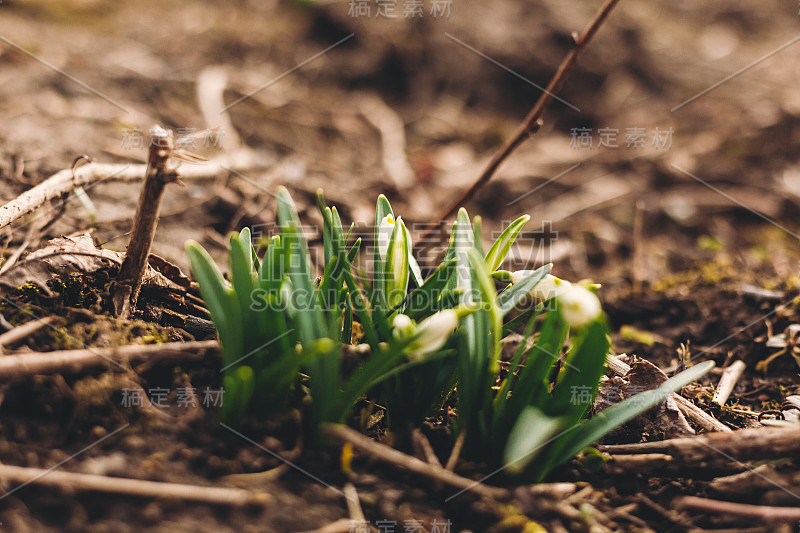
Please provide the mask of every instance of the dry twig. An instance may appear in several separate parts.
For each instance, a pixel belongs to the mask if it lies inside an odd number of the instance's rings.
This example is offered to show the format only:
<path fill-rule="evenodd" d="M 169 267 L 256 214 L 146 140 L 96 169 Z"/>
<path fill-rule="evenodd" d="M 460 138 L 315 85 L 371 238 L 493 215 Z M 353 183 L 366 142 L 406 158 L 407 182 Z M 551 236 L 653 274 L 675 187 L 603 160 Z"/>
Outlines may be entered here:
<path fill-rule="evenodd" d="M 428 463 L 438 467 L 442 467 L 441 463 L 437 457 L 429 440 L 421 430 L 417 428 L 415 428 L 412 433 L 412 439 L 415 450 L 415 454 L 422 457 Z"/>
<path fill-rule="evenodd" d="M 75 170 L 71 168 L 63 169 L 11 201 L 0 207 L 0 230 L 25 215 L 79 187 L 85 187 L 102 181 L 107 182 L 118 181 L 129 182 L 140 181 L 145 174 L 147 165 L 109 164 L 90 163 Z M 231 168 L 240 169 L 252 168 L 260 164 L 257 155 L 247 149 L 210 160 L 207 164 L 189 167 L 181 170 L 181 177 L 185 179 L 213 177 Z"/>
<path fill-rule="evenodd" d="M 635 472 L 640 473 L 663 469 L 672 466 L 683 468 L 683 465 L 676 465 L 672 456 L 660 453 L 648 453 L 644 454 L 621 455 L 623 454 L 612 455 L 610 460 L 606 465 L 605 471 L 609 473 L 626 475 Z"/>
<path fill-rule="evenodd" d="M 183 414 L 178 416 L 171 415 L 164 410 L 157 407 L 153 404 L 144 388 L 128 376 L 116 377 L 115 383 L 122 389 L 126 389 L 130 391 L 136 391 L 137 398 L 141 398 L 141 403 L 137 402 L 132 402 L 133 406 L 154 417 L 171 424 L 174 426 L 187 424 L 203 416 L 203 410 L 200 408 L 196 393 L 193 393 L 194 398 L 193 405 L 190 410 Z"/>
<path fill-rule="evenodd" d="M 583 32 L 575 40 L 575 47 L 565 56 L 553 77 L 522 123 L 511 137 L 496 152 L 482 173 L 469 189 L 462 194 L 445 209 L 431 226 L 431 228 L 419 242 L 427 242 L 433 236 L 439 226 L 453 214 L 479 190 L 488 183 L 502 163 L 507 159 L 514 150 L 541 127 L 541 118 L 544 112 L 563 86 L 577 62 L 581 54 L 607 18 L 619 0 L 606 0 L 595 16 Z"/>
<path fill-rule="evenodd" d="M 692 496 L 685 496 L 677 499 L 675 504 L 676 508 L 683 510 L 691 509 L 706 512 L 759 520 L 768 523 L 795 522 L 800 521 L 800 507 L 787 507 L 769 506 L 745 504 L 737 502 L 728 502 Z"/>
<path fill-rule="evenodd" d="M 712 401 L 720 406 L 724 405 L 732 392 L 734 387 L 746 368 L 746 364 L 742 360 L 737 360 L 724 369 L 717 387 L 713 396 Z"/>
<path fill-rule="evenodd" d="M 446 463 L 445 468 L 446 470 L 453 471 L 456 466 L 465 442 L 466 436 L 466 431 L 462 430 L 457 437 L 450 455 Z"/>
<path fill-rule="evenodd" d="M 0 465 L 0 479 L 7 482 L 44 485 L 64 491 L 95 491 L 151 498 L 192 501 L 214 504 L 235 506 L 252 505 L 264 505 L 270 502 L 269 494 L 234 488 L 212 487 L 121 478 L 79 473 L 4 465 Z"/>
<path fill-rule="evenodd" d="M 751 469 L 734 474 L 715 478 L 707 486 L 719 495 L 731 497 L 742 497 L 755 492 L 762 493 L 772 490 L 789 490 L 795 493 L 800 487 L 800 472 L 781 471 L 771 464 L 762 464 Z"/>
<path fill-rule="evenodd" d="M 328 435 L 344 442 L 349 442 L 355 447 L 382 461 L 389 463 L 460 489 L 469 490 L 481 496 L 501 500 L 507 499 L 510 494 L 506 489 L 490 486 L 465 478 L 443 468 L 432 465 L 375 441 L 364 435 L 343 425 L 326 424 L 323 428 L 323 432 Z"/>
<path fill-rule="evenodd" d="M 642 443 L 615 445 L 602 445 L 598 447 L 599 451 L 615 454 L 666 454 L 683 466 L 712 466 L 763 458 L 794 457 L 800 452 L 800 424 L 796 427 L 761 429 L 746 429 L 724 433 L 718 432 L 689 437 Z"/>
<path fill-rule="evenodd" d="M 633 228 L 633 246 L 631 274 L 632 278 L 632 292 L 636 297 L 640 296 L 642 292 L 644 268 L 644 240 L 643 235 L 644 203 L 642 200 L 638 200 L 635 205 Z"/>
<path fill-rule="evenodd" d="M 358 493 L 355 487 L 352 483 L 349 482 L 344 485 L 343 490 L 345 496 L 349 514 L 352 523 L 365 524 L 367 523 L 366 518 L 361 507 Z"/>
<path fill-rule="evenodd" d="M 233 125 L 224 103 L 224 92 L 227 85 L 227 72 L 224 66 L 215 65 L 207 67 L 201 71 L 197 81 L 197 101 L 208 128 L 219 128 L 225 135 L 224 148 L 229 151 L 242 149 L 241 139 Z"/>
<path fill-rule="evenodd" d="M 201 359 L 206 351 L 219 351 L 218 341 L 196 341 L 145 345 L 133 345 L 109 348 L 93 348 L 47 352 L 29 352 L 22 354 L 10 355 L 0 358 L 0 380 L 11 380 L 33 375 L 83 371 L 89 368 L 97 367 L 109 362 L 122 367 L 121 363 L 148 360 L 155 357 L 179 357 L 183 359 Z"/>
<path fill-rule="evenodd" d="M 665 508 L 651 499 L 647 496 L 641 493 L 634 495 L 634 498 L 644 506 L 648 508 L 664 518 L 671 523 L 675 525 L 681 525 L 685 526 L 691 524 L 691 520 L 683 518 L 678 512 L 671 510 Z"/>
<path fill-rule="evenodd" d="M 0 353 L 2 353 L 2 348 L 23 340 L 42 328 L 51 325 L 57 318 L 53 316 L 49 316 L 42 318 L 36 319 L 25 323 L 1 334 L 0 335 Z"/>

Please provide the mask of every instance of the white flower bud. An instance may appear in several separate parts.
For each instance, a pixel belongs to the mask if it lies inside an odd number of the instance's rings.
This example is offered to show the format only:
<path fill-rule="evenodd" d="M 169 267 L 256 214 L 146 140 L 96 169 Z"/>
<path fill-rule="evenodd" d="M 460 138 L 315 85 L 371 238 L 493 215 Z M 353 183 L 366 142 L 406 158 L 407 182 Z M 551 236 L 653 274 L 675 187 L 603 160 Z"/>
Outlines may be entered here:
<path fill-rule="evenodd" d="M 548 273 L 532 290 L 531 294 L 537 298 L 543 300 L 547 300 L 557 296 L 563 291 L 573 286 L 569 281 L 563 280 Z M 512 283 L 519 283 L 534 273 L 534 270 L 520 270 L 511 273 Z"/>
<path fill-rule="evenodd" d="M 389 244 L 394 228 L 395 221 L 392 215 L 388 215 L 380 222 L 378 237 L 378 249 L 381 260 L 385 261 L 388 252 Z"/>
<path fill-rule="evenodd" d="M 559 289 L 557 296 L 558 308 L 567 324 L 573 328 L 584 326 L 597 319 L 602 314 L 601 304 L 598 297 L 591 291 L 577 284 Z"/>
<path fill-rule="evenodd" d="M 412 335 L 414 331 L 414 324 L 411 318 L 406 315 L 398 313 L 393 319 L 393 323 L 394 333 L 395 337 L 402 337 Z"/>
<path fill-rule="evenodd" d="M 406 348 L 406 352 L 410 360 L 417 360 L 428 354 L 435 352 L 441 349 L 458 326 L 458 317 L 457 312 L 451 309 L 447 309 L 436 313 L 425 319 L 417 326 L 414 332 L 415 340 Z"/>

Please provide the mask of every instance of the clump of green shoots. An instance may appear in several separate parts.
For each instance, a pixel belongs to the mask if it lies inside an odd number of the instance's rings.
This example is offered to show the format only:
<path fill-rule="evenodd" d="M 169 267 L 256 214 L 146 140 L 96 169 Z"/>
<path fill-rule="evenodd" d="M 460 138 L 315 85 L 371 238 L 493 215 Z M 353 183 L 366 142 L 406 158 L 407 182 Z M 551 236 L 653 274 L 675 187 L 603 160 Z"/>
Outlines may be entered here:
<path fill-rule="evenodd" d="M 262 258 L 257 257 L 248 228 L 230 236 L 229 281 L 224 278 L 209 255 L 195 241 L 186 244 L 190 260 L 222 345 L 225 399 L 221 415 L 223 422 L 238 425 L 247 414 L 259 416 L 307 404 L 311 431 L 318 437 L 321 424 L 345 422 L 364 398 L 385 406 L 389 429 L 402 437 L 438 411 L 455 390 L 457 399 L 455 432 L 466 432 L 465 452 L 469 458 L 540 479 L 607 432 L 663 400 L 667 394 L 707 372 L 713 364 L 700 364 L 667 381 L 659 389 L 643 393 L 582 422 L 597 390 L 609 349 L 608 328 L 594 289 L 550 276 L 551 264 L 532 271 L 509 272 L 499 268 L 529 217 L 523 216 L 509 225 L 486 253 L 483 249 L 478 216 L 471 221 L 463 208 L 458 213 L 443 260 L 425 279 L 413 255 L 411 234 L 384 196 L 378 198 L 374 227 L 373 269 L 369 278 L 356 280 L 353 267 L 361 246 L 361 238 L 349 244 L 353 226 L 345 232 L 337 210 L 326 206 L 321 192 L 318 196 L 323 222 L 324 270 L 317 280 L 295 206 L 286 188 L 277 190 L 279 234 L 272 237 Z M 523 340 L 502 380 L 499 376 L 500 340 L 511 331 L 524 328 Z M 341 360 L 350 345 L 363 339 L 369 349 L 353 372 Z M 509 317 L 533 294 L 541 303 Z"/>

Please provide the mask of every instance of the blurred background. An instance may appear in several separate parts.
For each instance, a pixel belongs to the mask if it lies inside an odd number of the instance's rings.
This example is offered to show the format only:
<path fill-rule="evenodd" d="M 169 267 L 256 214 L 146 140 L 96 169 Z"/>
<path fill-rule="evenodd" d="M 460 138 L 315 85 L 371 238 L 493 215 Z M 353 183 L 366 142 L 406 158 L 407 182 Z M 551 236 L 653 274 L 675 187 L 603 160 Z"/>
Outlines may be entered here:
<path fill-rule="evenodd" d="M 377 194 L 385 193 L 409 225 L 430 221 L 478 176 L 493 152 L 516 128 L 582 30 L 600 6 L 600 1 L 478 2 L 434 0 L 110 2 L 45 0 L 0 3 L 0 194 L 5 202 L 86 154 L 101 162 L 131 163 L 145 160 L 147 129 L 158 123 L 186 137 L 186 148 L 211 158 L 244 153 L 248 162 L 209 179 L 186 179 L 186 188 L 169 188 L 154 251 L 185 268 L 184 241 L 193 237 L 222 258 L 225 233 L 243 226 L 266 227 L 274 220 L 274 187 L 288 185 L 310 225 L 317 221 L 314 193 L 321 186 L 344 220 L 370 224 Z M 543 130 L 514 153 L 490 183 L 465 207 L 483 217 L 486 239 L 523 213 L 533 217 L 509 267 L 516 270 L 553 260 L 557 275 L 601 281 L 612 295 L 655 284 L 713 261 L 718 279 L 796 278 L 800 171 L 797 159 L 800 105 L 800 19 L 796 2 L 777 1 L 713 3 L 622 0 L 588 48 L 559 97 L 545 113 Z M 138 195 L 138 184 L 101 183 L 86 191 L 91 203 L 71 200 L 64 215 L 41 238 L 96 226 L 96 240 L 111 248 L 124 249 Z M 3 245 L 22 240 L 25 230 L 4 230 Z"/>

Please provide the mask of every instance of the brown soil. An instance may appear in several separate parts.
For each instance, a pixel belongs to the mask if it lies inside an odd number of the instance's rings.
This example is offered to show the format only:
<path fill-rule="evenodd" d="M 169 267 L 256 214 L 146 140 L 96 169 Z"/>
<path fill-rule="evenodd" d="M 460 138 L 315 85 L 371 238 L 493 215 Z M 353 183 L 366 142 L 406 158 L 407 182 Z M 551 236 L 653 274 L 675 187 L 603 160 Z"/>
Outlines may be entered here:
<path fill-rule="evenodd" d="M 377 194 L 385 193 L 408 222 L 428 222 L 476 177 L 495 149 L 519 124 L 565 53 L 600 3 L 571 1 L 452 3 L 449 17 L 433 17 L 428 1 L 421 19 L 405 19 L 400 1 L 396 19 L 348 16 L 348 2 L 114 2 L 50 0 L 33 4 L 0 3 L 0 179 L 3 204 L 85 154 L 103 162 L 139 163 L 146 153 L 131 137 L 157 123 L 183 132 L 221 125 L 204 118 L 196 87 L 204 69 L 217 64 L 227 73 L 226 105 L 264 86 L 229 110 L 234 131 L 225 131 L 221 148 L 198 149 L 210 158 L 233 149 L 236 135 L 262 159 L 260 167 L 169 187 L 153 251 L 187 271 L 184 241 L 198 239 L 222 264 L 226 232 L 247 225 L 261 230 L 274 220 L 273 188 L 282 183 L 290 188 L 305 221 L 319 223 L 314 194 L 320 186 L 345 220 L 368 224 Z M 797 60 L 800 47 L 784 46 L 796 36 L 797 6 L 771 0 L 756 4 L 739 0 L 711 7 L 684 0 L 667 4 L 623 0 L 587 51 L 556 103 L 547 111 L 541 132 L 517 151 L 467 207 L 483 217 L 487 237 L 524 212 L 533 217 L 515 254 L 514 269 L 551 261 L 558 276 L 599 281 L 617 352 L 636 353 L 671 373 L 685 360 L 714 360 L 720 369 L 738 358 L 748 365 L 725 409 L 710 405 L 718 371 L 684 394 L 734 429 L 759 426 L 757 414 L 780 408 L 786 396 L 800 392 L 797 360 L 788 352 L 757 368 L 778 349 L 766 347 L 767 337 L 800 322 L 797 233 L 800 196 Z M 394 521 L 397 532 L 419 520 L 429 533 L 449 522 L 448 531 L 576 531 L 792 530 L 797 524 L 765 524 L 731 516 L 671 510 L 678 497 L 692 495 L 746 503 L 799 507 L 793 488 L 755 486 L 734 496 L 715 494 L 710 481 L 731 472 L 699 468 L 618 475 L 592 469 L 590 460 L 571 462 L 548 479 L 579 482 L 580 494 L 564 508 L 541 504 L 518 488 L 514 503 L 488 502 L 468 493 L 450 500 L 453 491 L 356 453 L 351 473 L 342 472 L 339 446 L 305 449 L 292 468 L 245 484 L 271 494 L 268 506 L 239 508 L 170 502 L 5 483 L 0 498 L 0 529 L 7 531 L 309 531 L 350 516 L 340 490 L 349 481 L 355 485 L 368 521 Z M 290 454 L 298 435 L 297 419 L 248 420 L 242 432 L 258 446 L 221 428 L 215 407 L 176 408 L 176 389 L 193 386 L 201 396 L 220 387 L 218 362 L 211 356 L 198 363 L 154 362 L 123 371 L 109 369 L 17 380 L 0 386 L 0 462 L 10 465 L 48 468 L 64 461 L 62 470 L 211 486 L 232 484 L 225 475 L 271 470 L 282 464 L 269 453 Z M 181 328 L 164 309 L 180 314 L 182 304 L 147 293 L 137 320 L 121 323 L 109 319 L 99 296 L 112 271 L 65 282 L 53 302 L 34 288 L 6 293 L 0 312 L 13 326 L 32 316 L 58 315 L 58 322 L 13 347 L 38 351 L 204 338 L 204 330 Z M 101 183 L 87 190 L 93 213 L 72 197 L 60 219 L 38 230 L 55 212 L 46 207 L 0 232 L 6 258 L 25 241 L 27 251 L 41 248 L 50 238 L 92 228 L 95 241 L 110 249 L 125 250 L 139 183 Z M 411 186 L 399 185 L 384 163 L 379 122 L 387 117 L 403 123 Z M 163 412 L 123 406 L 123 391 L 137 387 L 172 391 Z M 665 438 L 634 426 L 605 440 L 614 443 Z M 425 430 L 438 453 L 446 458 L 451 442 L 443 430 L 431 424 Z M 784 473 L 798 472 L 797 458 L 765 455 L 763 461 Z M 592 148 L 570 145 L 574 128 L 591 128 Z M 693 101 L 687 100 L 773 51 L 773 55 Z M 352 33 L 354 37 L 275 82 L 279 76 Z M 625 147 L 629 129 L 645 130 L 646 148 Z M 599 146 L 599 128 L 617 129 L 617 148 Z M 479 479 L 482 465 L 461 464 L 458 472 Z M 670 146 L 653 146 L 654 135 L 672 129 Z M 459 44 L 459 40 L 511 70 L 513 74 Z M 88 450 L 84 448 L 124 426 L 122 430 Z"/>

